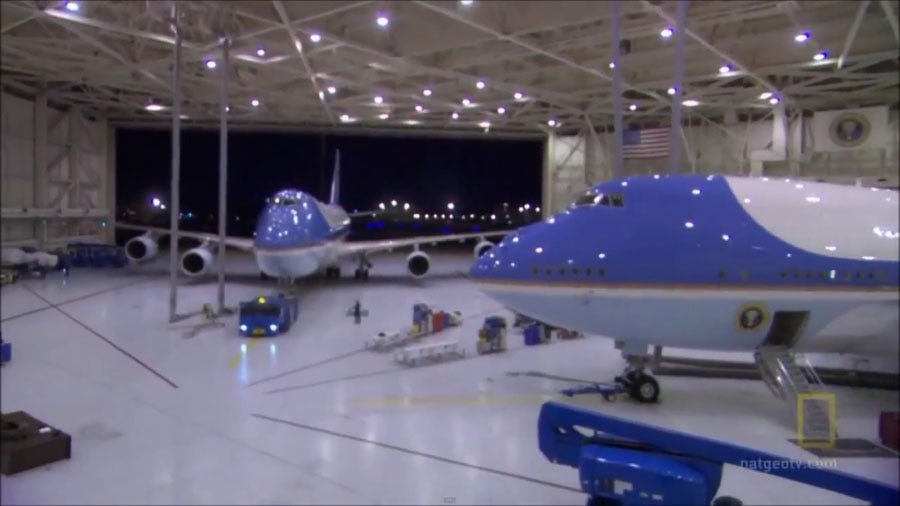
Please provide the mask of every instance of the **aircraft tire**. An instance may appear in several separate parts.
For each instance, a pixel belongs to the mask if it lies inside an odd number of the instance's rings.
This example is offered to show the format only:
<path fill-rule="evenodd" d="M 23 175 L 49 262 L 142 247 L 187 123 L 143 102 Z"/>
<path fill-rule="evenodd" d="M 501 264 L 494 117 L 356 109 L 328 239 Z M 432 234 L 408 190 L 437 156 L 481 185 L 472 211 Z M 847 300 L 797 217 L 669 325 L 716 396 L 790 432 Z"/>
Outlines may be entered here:
<path fill-rule="evenodd" d="M 631 382 L 629 392 L 632 397 L 642 403 L 657 403 L 660 392 L 660 388 L 657 381 L 651 376 L 646 374 L 635 375 L 633 382 Z"/>

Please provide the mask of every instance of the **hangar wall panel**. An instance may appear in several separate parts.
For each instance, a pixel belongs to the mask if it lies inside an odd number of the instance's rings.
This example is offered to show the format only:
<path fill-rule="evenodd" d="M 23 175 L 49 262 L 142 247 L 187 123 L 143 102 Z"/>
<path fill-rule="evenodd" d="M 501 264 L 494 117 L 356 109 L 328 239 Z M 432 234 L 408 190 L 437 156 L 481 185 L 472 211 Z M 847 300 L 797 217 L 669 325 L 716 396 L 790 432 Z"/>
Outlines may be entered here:
<path fill-rule="evenodd" d="M 788 127 L 780 143 L 775 138 L 778 132 L 772 119 L 728 125 L 708 125 L 686 127 L 683 132 L 687 143 L 682 145 L 681 173 L 750 175 L 753 165 L 761 166 L 763 175 L 800 177 L 843 183 L 897 187 L 898 177 L 900 132 L 897 111 L 884 108 L 886 121 L 874 125 L 868 144 L 863 149 L 820 151 L 814 138 L 812 118 L 789 117 Z M 550 167 L 545 167 L 545 209 L 551 213 L 560 211 L 588 187 L 612 178 L 611 151 L 614 142 L 613 133 L 592 134 L 588 131 L 575 136 L 549 136 L 548 143 Z M 624 159 L 624 176 L 668 173 L 668 158 L 662 157 L 647 159 Z M 768 158 L 758 158 L 760 153 L 767 154 Z M 784 147 L 780 155 L 776 153 L 778 147 Z"/>
<path fill-rule="evenodd" d="M 2 238 L 4 246 L 31 245 L 50 247 L 75 240 L 104 241 L 113 237 L 107 225 L 113 223 L 110 213 L 115 208 L 114 193 L 110 191 L 108 156 L 109 133 L 105 118 L 92 118 L 76 107 L 64 111 L 48 107 L 42 96 L 32 100 L 2 93 L 2 193 L 0 197 L 2 212 Z"/>
<path fill-rule="evenodd" d="M 34 158 L 33 143 L 34 111 L 32 102 L 9 94 L 3 93 L 0 99 L 0 129 L 0 182 L 2 186 L 0 193 L 0 207 L 31 207 L 34 202 Z M 0 230 L 0 238 L 2 242 L 33 239 L 35 235 L 34 225 L 28 221 L 11 221 L 3 220 Z"/>

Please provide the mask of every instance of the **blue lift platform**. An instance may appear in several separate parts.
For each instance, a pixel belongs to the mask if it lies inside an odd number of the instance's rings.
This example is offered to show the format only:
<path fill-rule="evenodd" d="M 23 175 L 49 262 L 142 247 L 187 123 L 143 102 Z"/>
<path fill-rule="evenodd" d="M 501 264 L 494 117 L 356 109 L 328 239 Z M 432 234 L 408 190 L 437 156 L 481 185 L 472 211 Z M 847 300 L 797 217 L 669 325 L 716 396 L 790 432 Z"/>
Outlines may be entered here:
<path fill-rule="evenodd" d="M 895 506 L 900 503 L 900 490 L 866 478 L 839 471 L 809 466 L 805 463 L 749 448 L 636 422 L 551 401 L 542 405 L 538 423 L 538 439 L 540 451 L 551 462 L 578 468 L 581 488 L 588 495 L 587 506 L 621 506 L 677 504 L 732 505 L 741 504 L 737 498 L 715 497 L 721 482 L 723 464 L 741 465 L 762 472 L 829 490 L 875 504 Z"/>

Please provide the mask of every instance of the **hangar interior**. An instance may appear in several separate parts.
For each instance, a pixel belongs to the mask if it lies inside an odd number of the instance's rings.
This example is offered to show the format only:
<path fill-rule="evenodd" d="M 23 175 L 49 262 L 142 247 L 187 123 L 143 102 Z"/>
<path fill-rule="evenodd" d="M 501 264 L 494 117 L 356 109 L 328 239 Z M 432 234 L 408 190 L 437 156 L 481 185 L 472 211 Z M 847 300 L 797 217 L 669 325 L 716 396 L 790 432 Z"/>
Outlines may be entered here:
<path fill-rule="evenodd" d="M 116 221 L 115 129 L 219 129 L 226 120 L 229 131 L 322 132 L 379 136 L 543 139 L 542 209 L 545 217 L 562 210 L 589 187 L 615 177 L 669 172 L 774 177 L 896 189 L 898 185 L 898 43 L 897 4 L 884 1 L 561 2 L 303 1 L 244 2 L 83 2 L 1 1 L 2 246 L 50 248 L 76 242 L 114 242 Z M 462 312 L 465 322 L 449 336 L 470 344 L 486 314 L 512 315 L 459 277 L 472 260 L 438 252 L 436 273 L 422 282 L 404 278 L 402 257 L 386 256 L 383 279 L 361 287 L 350 280 L 304 284 L 304 325 L 282 340 L 251 346 L 235 335 L 233 321 L 188 340 L 182 326 L 166 322 L 167 264 L 161 259 L 144 268 L 115 272 L 75 271 L 64 279 L 26 280 L 2 289 L 3 337 L 17 348 L 15 360 L 3 366 L 3 412 L 23 409 L 69 430 L 76 450 L 71 460 L 50 465 L 45 472 L 2 477 L 2 493 L 17 503 L 221 503 L 570 504 L 584 500 L 575 471 L 548 463 L 537 451 L 534 425 L 538 403 L 554 398 L 560 384 L 546 375 L 594 379 L 618 373 L 621 364 L 610 340 L 587 339 L 555 344 L 539 351 L 512 345 L 509 353 L 414 369 L 392 366 L 387 356 L 360 352 L 363 337 L 403 325 L 413 304 L 423 302 Z M 759 382 L 666 378 L 667 402 L 651 407 L 589 399 L 581 403 L 647 422 L 712 435 L 800 459 L 808 454 L 786 442 L 795 429 L 784 408 Z M 721 491 L 755 504 L 857 504 L 846 496 L 727 466 Z M 874 439 L 877 411 L 898 404 L 897 392 L 836 387 L 841 433 Z M 614 124 L 647 128 L 667 126 L 678 109 L 676 158 L 629 158 L 616 165 Z M 228 304 L 235 305 L 271 287 L 257 279 L 251 257 L 229 254 Z M 837 460 L 837 468 L 897 486 L 898 459 L 858 458 Z M 195 311 L 214 298 L 213 283 L 181 283 L 180 306 Z M 836 118 L 855 118 L 864 132 L 848 142 L 835 130 Z M 372 315 L 354 328 L 343 313 L 357 299 Z M 681 5 L 686 29 L 676 30 Z"/>

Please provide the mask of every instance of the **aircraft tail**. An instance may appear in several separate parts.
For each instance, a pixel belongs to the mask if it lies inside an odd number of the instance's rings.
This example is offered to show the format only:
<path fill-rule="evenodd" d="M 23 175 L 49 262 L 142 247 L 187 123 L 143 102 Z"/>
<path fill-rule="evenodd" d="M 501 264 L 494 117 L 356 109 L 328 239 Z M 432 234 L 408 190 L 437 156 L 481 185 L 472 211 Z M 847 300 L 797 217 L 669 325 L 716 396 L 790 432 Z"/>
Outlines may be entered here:
<path fill-rule="evenodd" d="M 329 203 L 332 205 L 339 205 L 339 195 L 340 173 L 340 151 L 336 149 L 336 155 L 330 197 Z"/>

